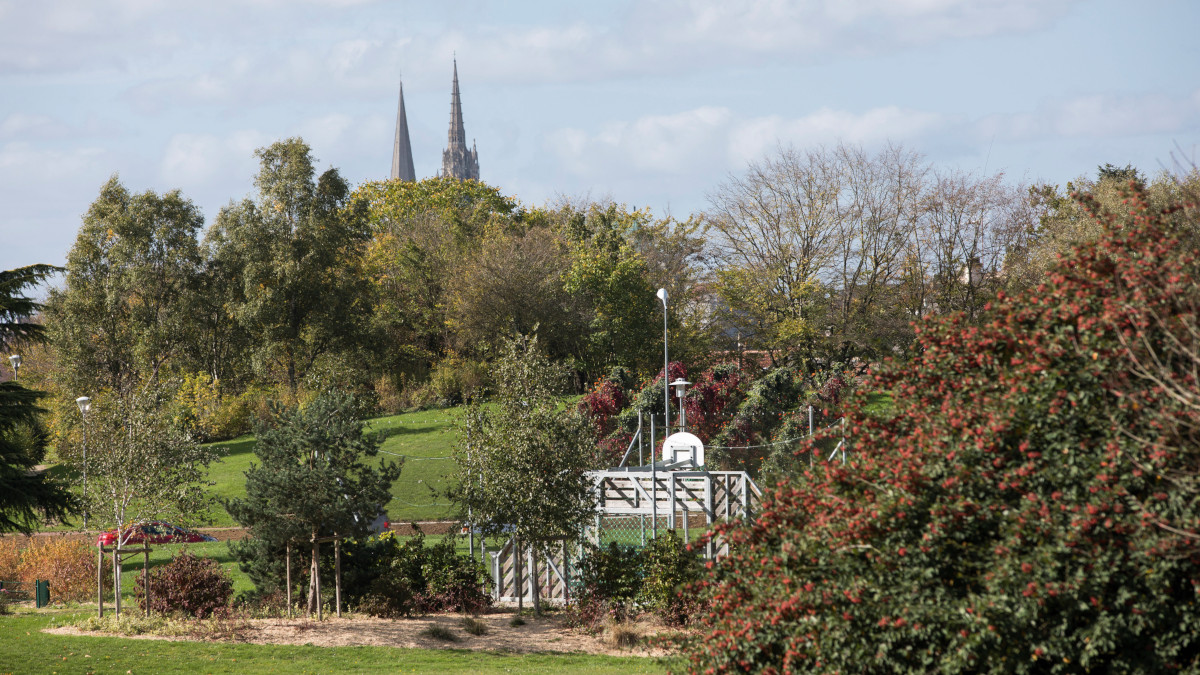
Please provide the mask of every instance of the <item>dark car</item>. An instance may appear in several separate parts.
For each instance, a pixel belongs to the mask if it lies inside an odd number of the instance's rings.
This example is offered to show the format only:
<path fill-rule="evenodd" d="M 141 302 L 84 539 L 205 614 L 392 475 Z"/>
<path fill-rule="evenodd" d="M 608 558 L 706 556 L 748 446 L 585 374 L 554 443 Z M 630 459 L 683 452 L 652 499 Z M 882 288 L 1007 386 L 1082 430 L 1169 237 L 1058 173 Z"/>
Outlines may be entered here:
<path fill-rule="evenodd" d="M 144 542 L 155 543 L 188 543 L 211 542 L 218 541 L 213 537 L 209 536 L 168 523 L 159 521 L 153 521 L 130 526 L 124 530 L 124 544 L 139 544 Z M 98 544 L 104 546 L 116 545 L 118 532 L 114 529 L 101 533 L 98 537 Z"/>

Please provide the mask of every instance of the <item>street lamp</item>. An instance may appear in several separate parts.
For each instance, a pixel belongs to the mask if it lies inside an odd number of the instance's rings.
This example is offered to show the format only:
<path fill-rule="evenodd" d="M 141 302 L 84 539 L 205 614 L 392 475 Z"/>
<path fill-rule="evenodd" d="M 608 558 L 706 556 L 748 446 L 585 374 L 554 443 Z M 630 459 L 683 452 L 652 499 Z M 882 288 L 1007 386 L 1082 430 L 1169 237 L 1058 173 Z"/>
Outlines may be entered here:
<path fill-rule="evenodd" d="M 669 376 L 668 342 L 667 339 L 667 308 L 668 292 L 664 287 L 657 290 L 656 296 L 661 300 L 663 308 L 664 326 L 664 370 L 663 374 L 664 390 L 665 425 L 666 433 L 670 434 L 670 396 L 668 380 Z"/>
<path fill-rule="evenodd" d="M 684 398 L 687 386 L 693 384 L 681 377 L 670 383 L 670 386 L 675 388 L 676 395 L 679 400 L 680 416 L 680 431 L 686 431 L 686 418 L 684 404 Z"/>
<path fill-rule="evenodd" d="M 86 396 L 82 396 L 75 399 L 83 420 L 84 443 L 83 448 L 83 482 L 84 502 L 83 525 L 85 532 L 87 528 L 88 515 L 86 497 L 87 471 L 87 417 L 91 407 L 91 399 Z"/>
<path fill-rule="evenodd" d="M 18 374 L 19 368 L 23 359 L 19 354 L 14 354 L 9 356 L 9 360 L 12 366 L 14 373 L 14 379 L 16 379 Z"/>

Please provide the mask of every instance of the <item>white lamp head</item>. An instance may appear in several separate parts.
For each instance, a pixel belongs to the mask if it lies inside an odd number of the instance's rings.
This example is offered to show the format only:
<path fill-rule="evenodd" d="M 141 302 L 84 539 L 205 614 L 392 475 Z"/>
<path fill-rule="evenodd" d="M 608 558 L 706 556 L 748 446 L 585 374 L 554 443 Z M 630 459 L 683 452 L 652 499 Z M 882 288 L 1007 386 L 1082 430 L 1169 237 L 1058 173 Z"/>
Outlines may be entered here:
<path fill-rule="evenodd" d="M 675 388 L 676 396 L 681 399 L 684 397 L 686 391 L 686 387 L 693 383 L 691 383 L 680 377 L 670 383 L 670 386 Z"/>
<path fill-rule="evenodd" d="M 18 354 L 14 354 L 8 357 L 14 370 L 18 369 L 20 366 L 22 361 L 22 357 Z"/>
<path fill-rule="evenodd" d="M 82 415 L 86 417 L 90 411 L 91 403 L 91 399 L 86 396 L 81 396 L 76 399 L 77 405 Z"/>
<path fill-rule="evenodd" d="M 656 296 L 663 302 L 664 306 L 668 300 L 668 293 L 665 288 L 661 288 L 657 290 Z"/>

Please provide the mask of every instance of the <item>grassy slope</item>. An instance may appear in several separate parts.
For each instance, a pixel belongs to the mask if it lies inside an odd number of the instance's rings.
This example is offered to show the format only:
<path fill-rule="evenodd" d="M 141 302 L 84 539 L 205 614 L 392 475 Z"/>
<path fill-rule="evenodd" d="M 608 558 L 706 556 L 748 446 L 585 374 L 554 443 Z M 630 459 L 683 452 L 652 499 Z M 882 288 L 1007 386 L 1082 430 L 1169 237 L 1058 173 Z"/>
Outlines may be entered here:
<path fill-rule="evenodd" d="M 407 456 L 402 474 L 393 486 L 391 502 L 385 508 L 394 521 L 427 520 L 452 517 L 453 511 L 443 493 L 456 466 L 450 457 L 457 439 L 456 424 L 461 408 L 442 409 L 375 418 L 368 421 L 368 430 L 383 434 L 386 439 L 381 447 L 380 460 L 394 461 L 400 459 L 390 454 Z M 209 477 L 217 484 L 211 489 L 215 495 L 227 498 L 245 496 L 244 474 L 254 459 L 254 440 L 251 435 L 216 444 L 223 454 L 222 459 L 211 467 Z M 212 512 L 214 525 L 233 526 L 233 522 L 223 508 L 215 507 Z"/>
<path fill-rule="evenodd" d="M 0 616 L 0 672 L 29 673 L 261 673 L 384 673 L 407 672 L 434 673 L 601 673 L 664 673 L 663 665 L 655 660 L 633 657 L 622 658 L 576 654 L 541 654 L 525 655 L 457 650 L 432 650 L 379 647 L 330 647 L 263 645 L 128 639 L 108 637 L 49 635 L 40 630 L 56 620 L 61 624 L 71 620 L 73 613 L 41 613 Z"/>

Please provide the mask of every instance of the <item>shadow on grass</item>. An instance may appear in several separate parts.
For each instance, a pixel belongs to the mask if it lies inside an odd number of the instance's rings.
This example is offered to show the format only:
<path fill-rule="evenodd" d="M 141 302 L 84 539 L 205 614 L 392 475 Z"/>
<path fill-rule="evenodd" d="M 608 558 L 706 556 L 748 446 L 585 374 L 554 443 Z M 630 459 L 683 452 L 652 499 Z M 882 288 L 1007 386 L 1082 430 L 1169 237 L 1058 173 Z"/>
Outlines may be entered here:
<path fill-rule="evenodd" d="M 406 425 L 397 425 L 393 427 L 378 429 L 374 429 L 368 432 L 377 436 L 384 440 L 397 436 L 423 434 L 442 431 L 448 428 L 444 425 L 431 424 L 426 426 Z"/>

